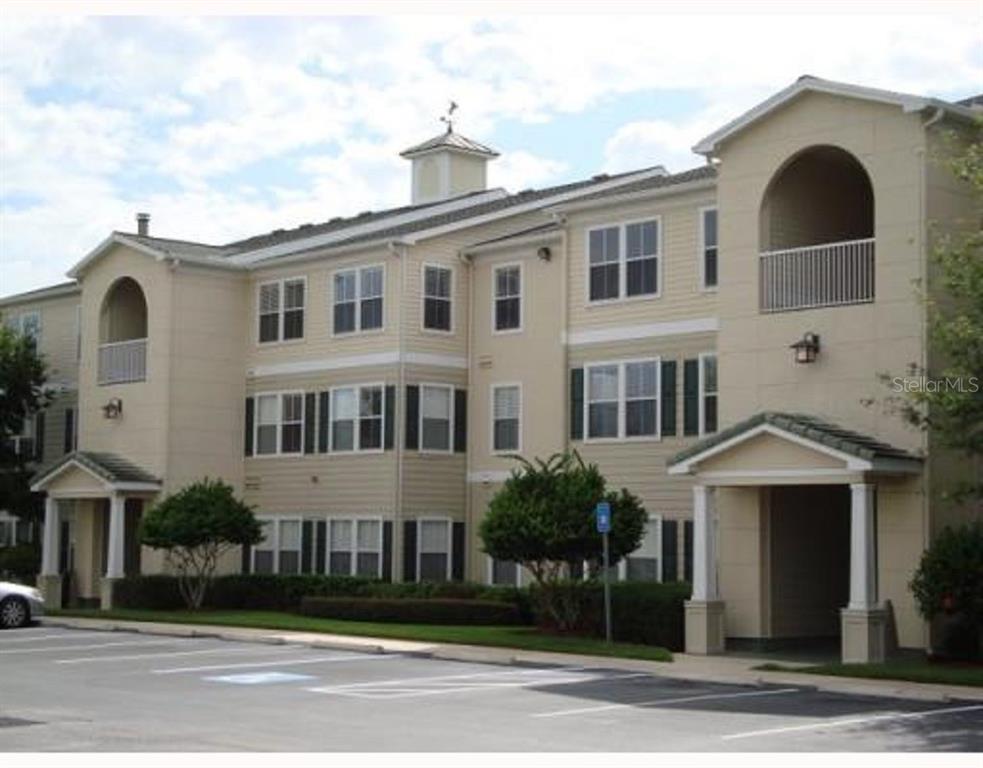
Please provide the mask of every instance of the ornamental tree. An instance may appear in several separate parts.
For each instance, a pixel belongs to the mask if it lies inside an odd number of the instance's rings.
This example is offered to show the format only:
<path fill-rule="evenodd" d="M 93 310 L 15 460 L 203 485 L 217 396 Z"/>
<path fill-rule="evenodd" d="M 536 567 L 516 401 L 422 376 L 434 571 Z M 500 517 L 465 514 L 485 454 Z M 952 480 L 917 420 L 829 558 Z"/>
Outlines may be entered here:
<path fill-rule="evenodd" d="M 150 547 L 164 550 L 167 561 L 175 570 L 181 595 L 190 610 L 200 609 L 221 557 L 235 547 L 253 545 L 262 540 L 262 527 L 250 507 L 235 497 L 231 486 L 220 480 L 212 481 L 206 478 L 164 498 L 147 512 L 141 524 L 141 542 Z"/>
<path fill-rule="evenodd" d="M 496 559 L 518 562 L 531 573 L 542 596 L 543 608 L 558 629 L 568 630 L 575 627 L 579 616 L 579 606 L 572 588 L 564 582 L 572 567 L 587 562 L 591 576 L 599 573 L 602 560 L 603 541 L 595 526 L 594 509 L 599 501 L 609 501 L 612 512 L 612 527 L 609 536 L 609 558 L 612 566 L 640 545 L 647 515 L 638 498 L 625 489 L 615 492 L 607 490 L 605 479 L 595 464 L 586 464 L 576 451 L 555 454 L 546 460 L 517 458 L 522 467 L 515 470 L 492 499 L 479 531 L 485 552 Z"/>

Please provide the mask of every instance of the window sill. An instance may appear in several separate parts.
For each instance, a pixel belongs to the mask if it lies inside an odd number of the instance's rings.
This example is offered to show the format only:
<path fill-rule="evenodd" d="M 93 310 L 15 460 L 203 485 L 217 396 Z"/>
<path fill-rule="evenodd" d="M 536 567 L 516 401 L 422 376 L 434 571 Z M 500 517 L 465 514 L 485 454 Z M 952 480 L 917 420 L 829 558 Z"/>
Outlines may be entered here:
<path fill-rule="evenodd" d="M 651 294 L 646 294 L 624 297 L 592 301 L 588 299 L 584 306 L 587 309 L 623 305 L 655 300 L 662 298 L 662 291 Z"/>

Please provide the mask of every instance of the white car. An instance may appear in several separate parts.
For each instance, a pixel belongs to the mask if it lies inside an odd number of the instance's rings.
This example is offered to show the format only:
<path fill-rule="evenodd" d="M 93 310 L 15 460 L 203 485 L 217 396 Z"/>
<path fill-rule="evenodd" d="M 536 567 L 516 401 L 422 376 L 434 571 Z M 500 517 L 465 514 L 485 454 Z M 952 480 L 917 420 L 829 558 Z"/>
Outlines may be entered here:
<path fill-rule="evenodd" d="M 39 590 L 35 588 L 10 582 L 0 581 L 0 629 L 11 629 L 25 626 L 44 613 L 44 600 Z"/>

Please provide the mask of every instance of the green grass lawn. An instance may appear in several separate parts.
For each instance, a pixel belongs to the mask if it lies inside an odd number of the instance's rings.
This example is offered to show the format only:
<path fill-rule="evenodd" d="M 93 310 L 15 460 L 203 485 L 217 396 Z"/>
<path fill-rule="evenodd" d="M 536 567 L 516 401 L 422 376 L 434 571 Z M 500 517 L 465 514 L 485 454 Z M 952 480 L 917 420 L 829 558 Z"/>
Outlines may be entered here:
<path fill-rule="evenodd" d="M 855 664 L 830 663 L 804 667 L 794 667 L 776 663 L 766 663 L 754 668 L 758 670 L 792 672 L 811 674 L 874 679 L 899 680 L 913 682 L 983 687 L 983 665 L 933 662 L 925 658 L 891 660 L 883 663 Z"/>
<path fill-rule="evenodd" d="M 112 611 L 90 610 L 72 610 L 48 611 L 53 616 L 72 616 L 90 618 L 197 624 L 327 633 L 334 634 L 512 648 L 523 650 L 570 653 L 671 662 L 672 653 L 662 647 L 625 643 L 608 644 L 597 639 L 547 634 L 534 627 L 520 626 L 454 626 L 365 622 L 315 618 L 273 611 L 227 610 L 189 612 L 121 609 Z"/>

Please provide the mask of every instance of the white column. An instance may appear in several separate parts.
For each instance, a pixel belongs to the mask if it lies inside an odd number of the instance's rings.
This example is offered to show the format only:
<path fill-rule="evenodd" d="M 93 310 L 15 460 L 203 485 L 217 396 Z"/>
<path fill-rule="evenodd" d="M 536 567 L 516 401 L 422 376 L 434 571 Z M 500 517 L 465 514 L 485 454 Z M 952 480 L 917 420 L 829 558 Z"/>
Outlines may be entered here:
<path fill-rule="evenodd" d="M 113 494 L 110 499 L 108 549 L 107 560 L 106 578 L 122 578 L 124 574 L 124 551 L 125 497 L 119 494 Z"/>
<path fill-rule="evenodd" d="M 42 555 L 42 576 L 57 576 L 59 567 L 59 520 L 58 501 L 49 494 L 45 500 L 45 512 Z"/>
<path fill-rule="evenodd" d="M 850 595 L 849 608 L 863 610 L 876 608 L 878 603 L 875 549 L 874 484 L 851 484 L 851 546 L 850 569 Z"/>
<path fill-rule="evenodd" d="M 692 601 L 709 601 L 718 600 L 716 558 L 716 546 L 714 498 L 714 489 L 697 484 L 693 489 L 694 535 L 693 550 L 694 563 Z"/>

